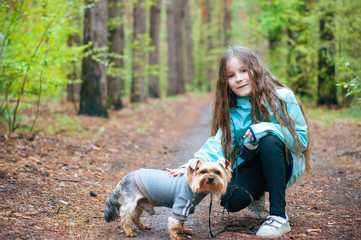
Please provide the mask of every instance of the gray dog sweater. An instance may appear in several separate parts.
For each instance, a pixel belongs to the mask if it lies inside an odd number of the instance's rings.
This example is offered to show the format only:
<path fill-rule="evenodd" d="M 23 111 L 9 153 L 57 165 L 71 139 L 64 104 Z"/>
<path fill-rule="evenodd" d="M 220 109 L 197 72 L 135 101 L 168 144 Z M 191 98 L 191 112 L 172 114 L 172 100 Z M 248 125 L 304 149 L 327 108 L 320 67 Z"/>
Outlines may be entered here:
<path fill-rule="evenodd" d="M 193 192 L 184 174 L 176 176 L 171 175 L 169 172 L 155 169 L 141 169 L 134 172 L 134 176 L 136 183 L 141 191 L 154 206 L 163 206 L 172 208 L 173 217 L 180 220 L 186 220 L 188 215 L 194 213 L 195 207 L 208 193 L 193 193 Z"/>

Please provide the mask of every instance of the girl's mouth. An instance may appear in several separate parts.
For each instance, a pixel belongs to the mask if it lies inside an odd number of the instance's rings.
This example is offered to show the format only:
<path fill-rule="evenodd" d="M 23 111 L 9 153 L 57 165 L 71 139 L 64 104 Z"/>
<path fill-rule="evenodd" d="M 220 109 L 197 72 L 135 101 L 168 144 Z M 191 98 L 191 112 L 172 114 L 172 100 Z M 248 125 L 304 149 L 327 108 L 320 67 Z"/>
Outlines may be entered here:
<path fill-rule="evenodd" d="M 248 85 L 246 84 L 242 85 L 237 88 L 240 89 Z"/>

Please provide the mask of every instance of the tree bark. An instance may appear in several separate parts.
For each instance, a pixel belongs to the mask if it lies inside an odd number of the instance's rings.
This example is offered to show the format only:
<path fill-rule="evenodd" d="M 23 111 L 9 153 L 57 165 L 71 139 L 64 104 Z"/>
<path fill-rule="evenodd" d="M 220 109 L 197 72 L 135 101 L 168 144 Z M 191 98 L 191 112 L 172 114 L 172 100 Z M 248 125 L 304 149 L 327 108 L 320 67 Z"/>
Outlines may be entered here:
<path fill-rule="evenodd" d="M 195 73 L 194 66 L 193 47 L 192 34 L 191 23 L 191 19 L 189 5 L 189 0 L 183 0 L 184 2 L 184 17 L 185 33 L 186 59 L 186 83 L 191 84 L 193 84 L 193 80 Z"/>
<path fill-rule="evenodd" d="M 124 33 L 122 19 L 122 0 L 109 0 L 108 8 L 109 14 L 109 19 L 111 23 L 117 22 L 119 24 L 115 26 L 110 25 L 108 34 L 109 40 L 109 52 L 122 56 L 123 56 L 124 37 Z M 108 107 L 113 108 L 117 111 L 123 107 L 121 96 L 122 97 L 121 93 L 123 88 L 123 80 L 119 73 L 117 76 L 108 76 Z M 114 63 L 114 67 L 119 71 L 123 66 L 123 58 L 115 57 L 109 57 L 109 60 Z"/>
<path fill-rule="evenodd" d="M 335 48 L 334 37 L 332 28 L 334 15 L 333 10 L 328 8 L 324 9 L 325 13 L 321 15 L 320 24 L 320 38 L 321 46 L 319 50 L 318 75 L 318 94 L 317 105 L 329 105 L 338 104 L 337 97 L 337 90 L 335 78 L 335 64 L 334 60 Z"/>
<path fill-rule="evenodd" d="M 210 31 L 209 31 L 211 19 L 210 4 L 210 0 L 203 0 L 201 3 L 202 8 L 202 12 L 204 33 L 205 33 L 202 40 L 205 46 L 207 52 L 209 52 L 212 48 L 212 40 L 210 35 Z M 205 61 L 206 65 L 205 67 L 206 69 L 206 81 L 205 83 L 206 89 L 209 93 L 212 89 L 211 90 L 212 72 L 212 68 L 211 68 L 209 63 Z"/>
<path fill-rule="evenodd" d="M 91 55 L 83 58 L 82 67 L 82 82 L 79 114 L 82 115 L 108 117 L 107 108 L 107 86 L 106 67 L 101 63 L 92 59 Z M 84 4 L 88 5 L 92 3 L 95 4 L 90 8 L 86 8 L 84 19 L 84 43 L 87 44 L 92 43 L 86 50 L 87 52 L 95 49 L 96 48 L 105 48 L 108 42 L 107 35 L 107 19 L 108 17 L 107 0 L 102 0 L 102 1 L 93 3 L 93 1 L 86 0 Z"/>
<path fill-rule="evenodd" d="M 181 19 L 181 11 L 178 10 L 181 9 L 181 1 L 177 0 L 170 0 L 167 9 L 167 30 L 168 52 L 168 95 L 176 95 L 180 93 L 184 93 L 183 67 L 183 53 L 182 49 L 183 43 L 182 44 Z"/>
<path fill-rule="evenodd" d="M 159 36 L 160 18 L 161 4 L 161 0 L 157 0 L 157 2 L 151 7 L 150 26 L 150 33 L 151 43 L 150 41 L 151 46 L 155 46 L 153 51 L 149 53 L 149 64 L 153 67 L 155 67 L 158 71 L 159 69 Z M 159 74 L 150 74 L 149 77 L 149 93 L 151 97 L 158 98 L 160 97 Z"/>
<path fill-rule="evenodd" d="M 225 46 L 228 46 L 230 44 L 231 38 L 229 31 L 230 31 L 231 19 L 231 12 L 232 0 L 224 0 L 224 23 L 223 27 L 224 35 L 224 42 Z"/>
<path fill-rule="evenodd" d="M 146 15 L 146 11 L 144 7 L 144 0 L 139 0 L 135 3 L 134 10 L 134 18 L 133 41 L 133 52 L 132 75 L 131 100 L 132 103 L 138 102 L 142 102 L 146 101 L 145 80 L 144 74 L 145 74 L 144 68 L 146 63 L 145 58 L 144 47 L 143 49 L 144 41 L 144 36 L 146 32 L 146 24 L 145 19 Z"/>

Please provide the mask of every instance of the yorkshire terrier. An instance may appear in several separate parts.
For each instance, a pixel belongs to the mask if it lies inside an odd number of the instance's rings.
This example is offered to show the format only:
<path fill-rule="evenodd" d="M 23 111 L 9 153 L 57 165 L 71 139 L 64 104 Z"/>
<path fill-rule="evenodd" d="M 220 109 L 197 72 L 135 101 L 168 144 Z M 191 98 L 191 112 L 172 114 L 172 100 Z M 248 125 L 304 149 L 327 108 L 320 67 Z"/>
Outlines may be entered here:
<path fill-rule="evenodd" d="M 205 162 L 199 159 L 192 160 L 186 170 L 184 175 L 173 176 L 169 172 L 155 169 L 141 169 L 127 174 L 118 184 L 108 200 L 105 210 L 105 219 L 107 222 L 114 221 L 120 218 L 121 225 L 124 230 L 127 237 L 133 237 L 137 235 L 132 229 L 133 223 L 141 230 L 150 229 L 150 226 L 146 225 L 141 222 L 140 218 L 144 210 L 151 214 L 154 214 L 154 206 L 163 206 L 172 208 L 172 216 L 168 218 L 168 231 L 172 240 L 178 240 L 182 239 L 177 233 L 188 234 L 193 233 L 184 227 L 184 223 L 188 215 L 194 213 L 195 207 L 204 197 L 210 193 L 222 195 L 226 192 L 227 185 L 232 176 L 231 173 L 230 162 L 223 158 L 215 162 Z"/>

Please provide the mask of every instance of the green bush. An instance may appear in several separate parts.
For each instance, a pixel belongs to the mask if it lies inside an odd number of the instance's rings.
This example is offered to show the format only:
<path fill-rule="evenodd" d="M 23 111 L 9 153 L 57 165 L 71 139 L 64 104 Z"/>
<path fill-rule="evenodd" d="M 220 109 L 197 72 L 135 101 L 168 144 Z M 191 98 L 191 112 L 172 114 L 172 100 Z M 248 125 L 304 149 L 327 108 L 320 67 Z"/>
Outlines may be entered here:
<path fill-rule="evenodd" d="M 43 96 L 56 96 L 69 82 L 67 75 L 80 68 L 83 47 L 81 46 L 68 44 L 69 36 L 80 35 L 81 30 L 75 22 L 80 21 L 83 14 L 83 8 L 79 1 L 73 0 L 41 0 L 37 1 L 27 0 L 23 1 L 1 1 L 0 6 L 0 20 L 1 24 L 0 43 L 0 118 L 1 122 L 6 124 L 9 131 L 14 131 L 19 125 L 17 114 L 19 110 L 34 102 L 30 102 L 27 100 L 35 96 L 40 100 Z"/>

